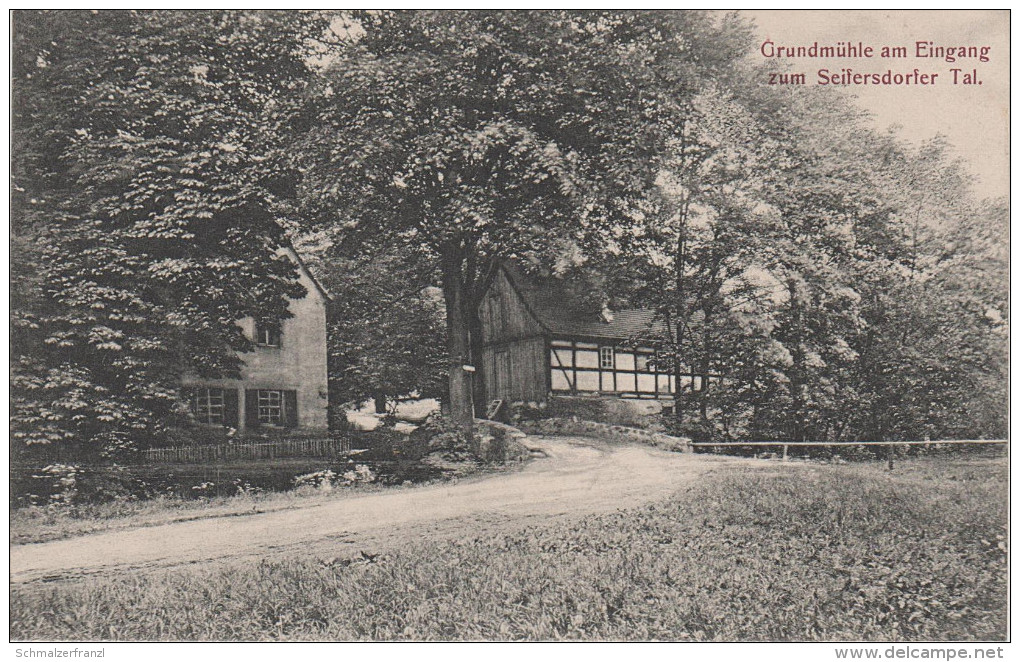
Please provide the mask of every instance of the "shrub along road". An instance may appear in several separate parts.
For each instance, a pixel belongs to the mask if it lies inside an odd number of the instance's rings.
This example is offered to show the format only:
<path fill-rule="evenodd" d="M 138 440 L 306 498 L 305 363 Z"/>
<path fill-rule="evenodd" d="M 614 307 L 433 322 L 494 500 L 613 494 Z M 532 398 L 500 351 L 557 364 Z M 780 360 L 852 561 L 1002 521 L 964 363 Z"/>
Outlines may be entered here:
<path fill-rule="evenodd" d="M 744 459 L 671 453 L 636 445 L 608 445 L 586 438 L 541 438 L 533 441 L 548 456 L 532 461 L 522 471 L 417 488 L 401 488 L 388 492 L 338 498 L 334 501 L 285 511 L 206 519 L 91 535 L 44 543 L 11 546 L 10 574 L 12 583 L 66 579 L 88 575 L 119 573 L 125 570 L 159 568 L 248 557 L 268 557 L 289 552 L 338 558 L 399 548 L 404 543 L 426 537 L 474 537 L 489 531 L 500 531 L 632 507 L 659 500 L 721 466 L 752 462 Z"/>

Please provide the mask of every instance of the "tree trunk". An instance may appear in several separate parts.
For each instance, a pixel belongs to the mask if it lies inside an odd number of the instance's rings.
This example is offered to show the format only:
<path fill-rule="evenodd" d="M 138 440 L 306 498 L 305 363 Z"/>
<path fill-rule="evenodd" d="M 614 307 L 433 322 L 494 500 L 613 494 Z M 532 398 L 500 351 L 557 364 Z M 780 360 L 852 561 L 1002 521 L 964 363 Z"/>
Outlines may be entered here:
<path fill-rule="evenodd" d="M 701 354 L 699 362 L 699 371 L 701 382 L 701 388 L 698 394 L 699 411 L 701 423 L 707 430 L 709 425 L 708 404 L 708 377 L 710 364 L 711 325 L 715 307 L 707 304 L 702 306 L 704 316 L 701 337 Z"/>
<path fill-rule="evenodd" d="M 676 332 L 674 348 L 674 411 L 675 421 L 678 429 L 682 426 L 684 419 L 683 403 L 682 368 L 684 341 L 684 334 L 688 318 L 688 313 L 685 274 L 687 258 L 687 221 L 691 198 L 689 189 L 681 199 L 677 208 L 678 233 L 674 256 L 674 271 L 676 298 Z M 688 133 L 689 127 L 686 114 L 679 127 L 680 144 L 679 149 L 679 160 L 681 165 L 679 172 L 682 181 L 687 180 L 688 168 L 692 165 L 688 158 Z"/>
<path fill-rule="evenodd" d="M 682 358 L 681 353 L 682 326 L 677 324 L 677 338 L 674 348 L 674 365 L 673 369 L 674 375 L 674 415 L 677 425 L 682 424 L 684 420 L 683 407 L 683 390 L 682 381 L 685 376 L 681 362 Z"/>
<path fill-rule="evenodd" d="M 687 311 L 685 274 L 686 260 L 686 209 L 680 209 L 680 231 L 676 249 L 675 260 L 676 314 L 676 334 L 674 348 L 674 414 L 678 427 L 684 422 L 682 379 L 684 375 L 683 368 L 683 349 L 685 337 L 684 333 L 688 315 Z"/>
<path fill-rule="evenodd" d="M 374 396 L 374 405 L 376 414 L 387 414 L 386 409 L 387 399 L 385 394 L 381 393 L 376 393 Z"/>
<path fill-rule="evenodd" d="M 708 412 L 708 366 L 707 359 L 701 361 L 701 366 L 699 370 L 700 376 L 700 389 L 698 396 L 700 419 L 703 425 L 707 426 L 710 422 Z"/>
<path fill-rule="evenodd" d="M 468 322 L 471 364 L 476 368 L 472 378 L 473 386 L 473 403 L 475 416 L 480 417 L 484 414 L 487 403 L 487 394 L 485 388 L 484 366 L 482 365 L 483 345 L 482 325 L 478 310 L 478 302 L 473 296 L 468 312 Z"/>
<path fill-rule="evenodd" d="M 450 415 L 452 420 L 470 439 L 473 432 L 473 418 L 471 374 L 463 368 L 470 364 L 469 316 L 471 304 L 464 285 L 462 269 L 463 259 L 461 252 L 455 248 L 449 248 L 442 253 L 442 284 L 446 309 L 447 340 L 449 363 L 449 383 Z"/>
<path fill-rule="evenodd" d="M 796 283 L 793 279 L 789 279 L 787 283 L 791 309 L 791 332 L 794 340 L 791 344 L 790 349 L 792 364 L 789 374 L 791 401 L 790 424 L 788 424 L 788 436 L 794 441 L 805 441 L 804 435 L 806 424 L 806 401 L 804 391 L 806 382 L 805 371 L 806 352 L 804 347 L 803 318 L 803 312 L 798 299 Z"/>

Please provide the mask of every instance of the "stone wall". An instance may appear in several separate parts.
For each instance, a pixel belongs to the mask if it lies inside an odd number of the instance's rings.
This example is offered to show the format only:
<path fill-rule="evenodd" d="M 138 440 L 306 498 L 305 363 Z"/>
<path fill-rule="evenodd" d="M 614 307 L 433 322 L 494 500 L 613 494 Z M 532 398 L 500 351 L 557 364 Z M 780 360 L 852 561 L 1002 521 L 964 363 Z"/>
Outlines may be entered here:
<path fill-rule="evenodd" d="M 479 454 L 488 461 L 493 461 L 501 463 L 525 461 L 532 456 L 530 444 L 526 433 L 516 428 L 499 422 L 482 419 L 476 419 L 476 434 L 481 437 Z"/>
<path fill-rule="evenodd" d="M 564 418 L 547 418 L 545 419 L 523 420 L 519 423 L 520 429 L 529 434 L 561 436 L 570 435 L 595 437 L 602 440 L 629 443 L 639 443 L 675 452 L 692 452 L 691 440 L 642 429 L 583 420 Z"/>
<path fill-rule="evenodd" d="M 577 419 L 660 432 L 664 429 L 662 415 L 664 401 L 653 399 L 623 398 L 604 396 L 551 396 L 547 402 L 537 403 L 512 403 L 511 408 L 511 423 L 516 424 L 524 419 L 560 418 Z"/>

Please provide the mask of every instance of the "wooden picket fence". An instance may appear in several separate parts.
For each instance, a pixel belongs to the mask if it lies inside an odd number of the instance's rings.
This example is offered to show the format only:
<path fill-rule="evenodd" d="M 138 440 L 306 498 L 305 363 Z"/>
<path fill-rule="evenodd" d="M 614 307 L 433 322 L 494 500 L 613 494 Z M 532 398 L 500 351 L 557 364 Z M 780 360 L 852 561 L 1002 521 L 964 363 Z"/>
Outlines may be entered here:
<path fill-rule="evenodd" d="M 146 463 L 173 463 L 236 460 L 252 460 L 306 457 L 321 457 L 349 452 L 351 448 L 350 438 L 312 437 L 267 441 L 173 447 L 142 450 L 141 454 Z"/>

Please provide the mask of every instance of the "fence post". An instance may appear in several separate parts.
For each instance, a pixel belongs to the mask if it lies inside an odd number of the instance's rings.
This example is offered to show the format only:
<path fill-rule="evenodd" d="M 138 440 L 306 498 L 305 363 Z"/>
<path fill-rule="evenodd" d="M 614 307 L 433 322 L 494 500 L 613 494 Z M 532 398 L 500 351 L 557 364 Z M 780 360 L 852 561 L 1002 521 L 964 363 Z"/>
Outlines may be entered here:
<path fill-rule="evenodd" d="M 788 445 L 784 443 L 783 448 L 783 452 L 782 461 L 784 462 L 788 461 Z"/>
<path fill-rule="evenodd" d="M 887 451 L 886 452 L 888 464 L 888 470 L 894 470 L 894 447 L 891 443 L 886 446 Z"/>

